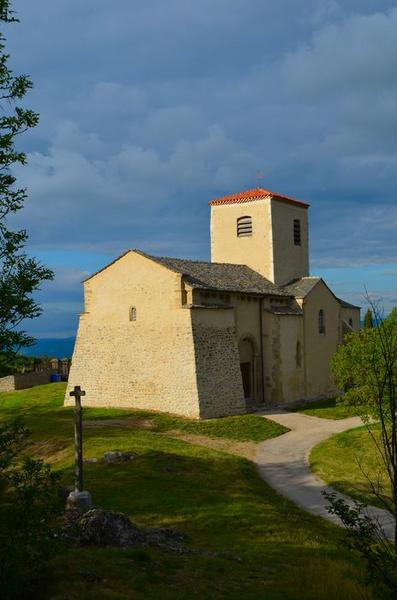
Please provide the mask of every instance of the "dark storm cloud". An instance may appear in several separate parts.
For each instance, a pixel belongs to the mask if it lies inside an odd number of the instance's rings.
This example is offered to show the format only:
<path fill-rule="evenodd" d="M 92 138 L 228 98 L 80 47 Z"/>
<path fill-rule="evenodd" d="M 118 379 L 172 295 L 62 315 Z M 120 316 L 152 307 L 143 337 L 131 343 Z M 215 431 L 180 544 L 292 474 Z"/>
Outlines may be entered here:
<path fill-rule="evenodd" d="M 397 9 L 391 1 L 348 0 L 266 1 L 261 0 L 143 1 L 121 0 L 110 7 L 108 0 L 42 0 L 39 7 L 29 0 L 14 0 L 22 22 L 6 30 L 15 71 L 29 72 L 36 84 L 29 103 L 41 113 L 41 125 L 24 139 L 29 152 L 29 166 L 18 171 L 20 181 L 28 186 L 31 198 L 17 220 L 29 229 L 33 248 L 106 252 L 112 255 L 132 245 L 167 254 L 208 257 L 208 199 L 256 184 L 256 171 L 265 173 L 264 186 L 305 199 L 311 203 L 313 264 L 319 267 L 389 263 L 397 260 L 396 166 L 397 102 Z"/>

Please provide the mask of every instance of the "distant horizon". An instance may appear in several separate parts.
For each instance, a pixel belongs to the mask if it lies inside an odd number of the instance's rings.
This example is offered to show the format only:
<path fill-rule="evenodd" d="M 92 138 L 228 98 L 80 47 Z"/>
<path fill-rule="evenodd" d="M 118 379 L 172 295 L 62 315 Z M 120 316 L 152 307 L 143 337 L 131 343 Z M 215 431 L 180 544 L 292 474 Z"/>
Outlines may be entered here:
<path fill-rule="evenodd" d="M 46 356 L 51 355 L 57 358 L 72 357 L 73 349 L 77 335 L 77 331 L 75 335 L 61 336 L 54 336 L 36 337 L 36 343 L 20 352 L 22 355 L 29 356 Z M 361 314 L 360 326 L 363 327 L 364 323 L 364 314 L 362 309 Z M 69 349 L 70 355 L 64 353 Z M 36 351 L 38 347 L 40 351 Z M 53 353 L 49 351 L 53 349 Z"/>
<path fill-rule="evenodd" d="M 33 357 L 47 356 L 60 359 L 63 358 L 70 358 L 72 357 L 76 336 L 72 336 L 61 338 L 57 337 L 51 338 L 36 338 L 36 343 L 28 348 L 23 349 L 20 353 L 22 356 Z"/>

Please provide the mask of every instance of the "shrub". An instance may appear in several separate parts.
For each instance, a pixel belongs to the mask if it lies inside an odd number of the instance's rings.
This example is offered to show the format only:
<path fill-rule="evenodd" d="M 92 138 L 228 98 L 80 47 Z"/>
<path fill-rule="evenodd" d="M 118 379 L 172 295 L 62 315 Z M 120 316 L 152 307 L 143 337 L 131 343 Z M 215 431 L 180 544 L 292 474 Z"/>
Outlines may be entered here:
<path fill-rule="evenodd" d="M 17 598 L 32 597 L 35 580 L 49 558 L 60 547 L 53 529 L 56 516 L 60 511 L 61 506 L 56 494 L 56 484 L 58 478 L 44 462 L 30 458 L 21 458 L 21 453 L 29 433 L 19 422 L 0 427 L 0 585 L 2 598 Z"/>

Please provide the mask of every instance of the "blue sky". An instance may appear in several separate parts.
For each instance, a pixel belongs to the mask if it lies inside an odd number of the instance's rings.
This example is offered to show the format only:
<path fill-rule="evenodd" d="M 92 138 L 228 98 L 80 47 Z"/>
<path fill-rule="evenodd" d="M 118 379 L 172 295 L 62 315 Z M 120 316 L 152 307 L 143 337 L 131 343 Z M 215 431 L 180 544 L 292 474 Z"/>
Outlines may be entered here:
<path fill-rule="evenodd" d="M 167 0 L 120 0 L 110 5 L 108 0 L 13 0 L 22 23 L 5 27 L 13 69 L 30 75 L 35 85 L 27 103 L 41 114 L 40 126 L 20 140 L 28 155 L 29 165 L 18 170 L 18 181 L 29 188 L 29 200 L 14 224 L 29 229 L 29 250 L 54 269 L 57 277 L 38 294 L 45 314 L 26 327 L 38 337 L 73 336 L 82 304 L 80 280 L 128 248 L 136 246 L 152 253 L 209 259 L 209 211 L 207 203 L 210 198 L 256 186 L 256 172 L 264 173 L 263 186 L 310 202 L 311 273 L 322 275 L 337 294 L 363 306 L 364 287 L 388 309 L 397 303 L 397 148 L 397 8 L 395 2 L 358 0 L 278 0 Z"/>

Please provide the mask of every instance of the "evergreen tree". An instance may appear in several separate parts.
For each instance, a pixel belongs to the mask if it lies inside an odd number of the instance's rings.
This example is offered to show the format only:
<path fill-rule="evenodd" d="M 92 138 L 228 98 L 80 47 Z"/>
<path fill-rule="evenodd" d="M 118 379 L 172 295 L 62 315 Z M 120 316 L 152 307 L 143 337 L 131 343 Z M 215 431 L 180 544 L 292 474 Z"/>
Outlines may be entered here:
<path fill-rule="evenodd" d="M 12 166 L 26 164 L 26 154 L 15 147 L 16 137 L 38 124 L 38 114 L 21 106 L 20 102 L 33 85 L 27 75 L 14 75 L 8 65 L 9 57 L 5 50 L 5 37 L 0 32 L 0 214 L 0 367 L 22 347 L 30 346 L 34 340 L 19 327 L 24 319 L 36 318 L 42 311 L 33 298 L 33 294 L 39 287 L 42 281 L 52 279 L 53 275 L 51 271 L 42 265 L 34 258 L 28 257 L 24 249 L 28 236 L 25 230 L 14 231 L 9 228 L 7 218 L 21 209 L 27 196 L 26 190 L 18 187 L 12 170 Z M 10 0 L 0 0 L 0 23 L 4 25 L 17 22 L 11 7 Z"/>
<path fill-rule="evenodd" d="M 373 317 L 371 309 L 368 309 L 365 315 L 364 320 L 364 327 L 365 329 L 369 329 L 373 328 Z"/>

